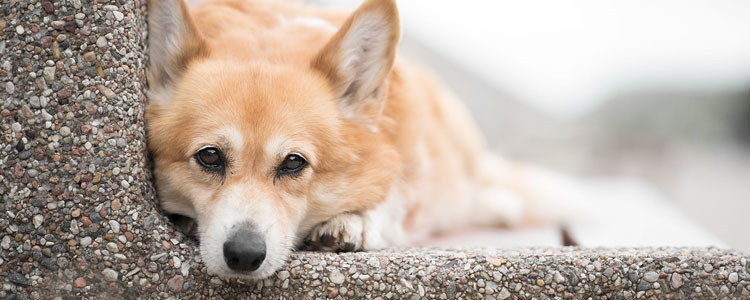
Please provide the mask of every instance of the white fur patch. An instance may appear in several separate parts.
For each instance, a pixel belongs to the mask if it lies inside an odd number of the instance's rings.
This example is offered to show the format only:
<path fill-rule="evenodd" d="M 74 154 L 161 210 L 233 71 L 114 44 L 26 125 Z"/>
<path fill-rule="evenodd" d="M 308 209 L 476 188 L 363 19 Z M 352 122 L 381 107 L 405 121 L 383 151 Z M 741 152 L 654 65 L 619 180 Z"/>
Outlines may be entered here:
<path fill-rule="evenodd" d="M 481 190 L 477 196 L 473 215 L 470 222 L 475 225 L 491 227 L 501 225 L 512 227 L 520 223 L 524 215 L 526 207 L 524 201 L 515 193 L 504 187 L 497 186 L 495 187 L 486 187 Z"/>
<path fill-rule="evenodd" d="M 335 32 L 338 28 L 326 20 L 321 18 L 315 17 L 310 17 L 300 16 L 289 19 L 285 15 L 281 14 L 277 14 L 276 17 L 283 28 L 285 26 L 302 26 L 306 27 L 322 29 L 331 32 Z"/>
<path fill-rule="evenodd" d="M 291 153 L 298 153 L 304 156 L 307 161 L 312 165 L 315 165 L 316 160 L 315 149 L 312 144 L 303 141 L 291 139 L 280 135 L 269 138 L 264 146 L 264 154 L 266 157 L 267 161 L 274 161 L 284 157 Z"/>
<path fill-rule="evenodd" d="M 235 127 L 231 126 L 225 126 L 218 129 L 199 136 L 195 138 L 187 149 L 188 153 L 185 153 L 186 156 L 190 156 L 200 149 L 209 145 L 218 146 L 224 146 L 225 143 L 228 143 L 231 151 L 238 152 L 244 147 L 244 137 L 241 131 Z"/>
<path fill-rule="evenodd" d="M 218 136 L 221 136 L 227 140 L 235 151 L 238 151 L 244 147 L 244 136 L 240 130 L 232 126 L 227 126 L 221 128 L 214 133 Z"/>
<path fill-rule="evenodd" d="M 397 192 L 393 189 L 387 198 L 385 202 L 378 205 L 375 209 L 369 210 L 364 213 L 365 224 L 364 231 L 364 239 L 363 248 L 366 250 L 373 250 L 391 246 L 397 246 L 409 243 L 403 224 L 407 213 L 405 199 Z"/>
<path fill-rule="evenodd" d="M 330 32 L 334 32 L 338 29 L 328 21 L 321 18 L 309 17 L 297 17 L 293 19 L 292 18 L 291 23 L 303 26 L 322 29 Z"/>
<path fill-rule="evenodd" d="M 226 188 L 226 192 L 218 199 L 211 203 L 210 207 L 202 208 L 202 214 L 198 217 L 201 255 L 208 269 L 212 273 L 222 276 L 256 278 L 264 278 L 270 275 L 284 264 L 293 246 L 291 239 L 287 238 L 290 228 L 282 228 L 281 223 L 277 218 L 278 214 L 271 201 L 255 190 L 250 183 L 239 183 Z M 229 269 L 225 262 L 223 254 L 223 246 L 232 231 L 232 227 L 248 222 L 264 235 L 266 246 L 266 257 L 259 269 L 249 274 L 238 274 Z"/>

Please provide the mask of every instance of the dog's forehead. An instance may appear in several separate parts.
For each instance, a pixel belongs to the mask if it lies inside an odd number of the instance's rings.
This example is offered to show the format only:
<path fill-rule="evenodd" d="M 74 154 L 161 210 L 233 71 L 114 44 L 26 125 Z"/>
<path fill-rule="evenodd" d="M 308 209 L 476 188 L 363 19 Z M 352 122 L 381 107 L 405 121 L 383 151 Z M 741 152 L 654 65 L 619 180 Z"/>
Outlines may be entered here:
<path fill-rule="evenodd" d="M 253 65 L 243 66 L 228 66 L 220 63 L 211 68 L 199 66 L 186 76 L 180 87 L 177 101 L 184 102 L 174 108 L 181 110 L 182 119 L 192 120 L 189 128 L 178 128 L 195 137 L 186 150 L 191 152 L 205 144 L 224 142 L 233 149 L 239 151 L 274 154 L 296 151 L 314 152 L 313 140 L 318 141 L 324 136 L 336 131 L 340 124 L 338 108 L 323 83 L 308 73 L 294 69 Z"/>
<path fill-rule="evenodd" d="M 245 120 L 258 120 L 265 123 L 273 119 L 280 123 L 292 117 L 303 118 L 307 115 L 331 113 L 336 111 L 328 83 L 322 76 L 306 67 L 302 67 L 280 63 L 265 63 L 234 61 L 214 61 L 210 60 L 192 65 L 179 87 L 181 96 L 192 99 L 193 104 L 217 114 L 241 117 Z"/>

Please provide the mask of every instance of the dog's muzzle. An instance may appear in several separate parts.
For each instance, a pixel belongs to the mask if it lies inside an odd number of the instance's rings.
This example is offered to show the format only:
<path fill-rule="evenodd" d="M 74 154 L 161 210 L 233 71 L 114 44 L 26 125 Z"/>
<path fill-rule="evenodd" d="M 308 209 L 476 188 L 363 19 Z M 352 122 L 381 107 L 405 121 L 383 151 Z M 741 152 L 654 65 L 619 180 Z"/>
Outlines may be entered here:
<path fill-rule="evenodd" d="M 265 239 L 262 233 L 256 232 L 252 225 L 235 226 L 232 233 L 223 245 L 223 253 L 225 262 L 230 269 L 237 272 L 251 272 L 257 270 L 263 262 L 266 256 L 266 248 Z"/>

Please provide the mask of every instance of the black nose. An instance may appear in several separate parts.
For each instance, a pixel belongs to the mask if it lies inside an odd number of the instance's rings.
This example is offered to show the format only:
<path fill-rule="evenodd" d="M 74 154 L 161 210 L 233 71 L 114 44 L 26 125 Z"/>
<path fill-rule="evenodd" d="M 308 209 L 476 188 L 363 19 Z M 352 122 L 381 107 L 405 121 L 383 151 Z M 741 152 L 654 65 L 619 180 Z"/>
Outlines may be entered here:
<path fill-rule="evenodd" d="M 239 229 L 224 243 L 223 248 L 224 259 L 228 267 L 234 271 L 243 272 L 254 271 L 258 269 L 264 260 L 266 255 L 266 246 L 263 236 L 259 233 L 244 229 Z"/>

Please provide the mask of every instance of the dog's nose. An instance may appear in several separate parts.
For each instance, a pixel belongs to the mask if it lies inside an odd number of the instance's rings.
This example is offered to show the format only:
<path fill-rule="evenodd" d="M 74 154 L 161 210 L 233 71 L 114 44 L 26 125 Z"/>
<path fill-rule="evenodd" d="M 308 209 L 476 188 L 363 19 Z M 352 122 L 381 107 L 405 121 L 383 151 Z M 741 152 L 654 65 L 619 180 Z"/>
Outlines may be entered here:
<path fill-rule="evenodd" d="M 234 271 L 245 272 L 254 271 L 258 269 L 264 260 L 266 255 L 266 247 L 264 237 L 259 233 L 244 229 L 239 229 L 224 243 L 223 248 L 224 259 L 228 267 Z"/>

